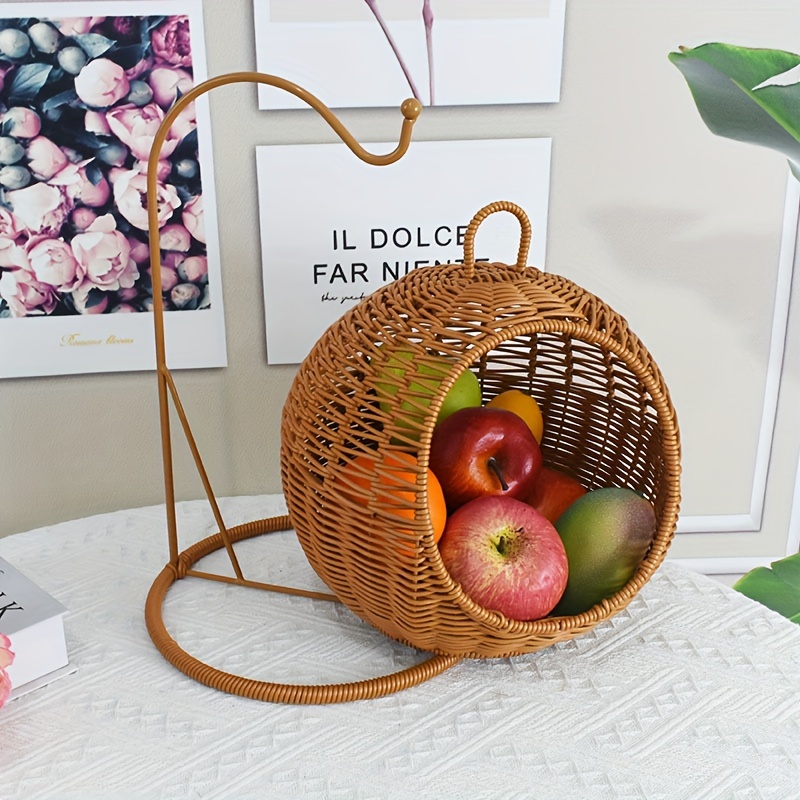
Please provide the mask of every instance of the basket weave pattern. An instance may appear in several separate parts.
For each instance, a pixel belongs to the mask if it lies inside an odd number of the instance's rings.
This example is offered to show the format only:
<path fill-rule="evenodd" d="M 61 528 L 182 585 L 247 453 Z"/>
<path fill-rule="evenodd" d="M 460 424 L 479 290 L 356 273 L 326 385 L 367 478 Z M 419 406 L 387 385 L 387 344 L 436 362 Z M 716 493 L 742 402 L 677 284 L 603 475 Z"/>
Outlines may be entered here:
<path fill-rule="evenodd" d="M 531 652 L 583 633 L 626 606 L 662 562 L 675 530 L 679 504 L 680 438 L 668 391 L 657 365 L 622 317 L 601 300 L 567 279 L 525 265 L 531 226 L 522 209 L 502 201 L 480 210 L 466 231 L 464 263 L 421 268 L 371 294 L 327 330 L 301 365 L 284 408 L 281 432 L 281 475 L 292 524 L 312 567 L 345 605 L 390 637 L 434 653 L 472 657 L 497 657 Z M 435 545 L 426 505 L 426 474 L 431 436 L 441 401 L 464 369 L 476 372 L 485 402 L 506 389 L 517 388 L 535 396 L 545 421 L 542 449 L 544 463 L 573 475 L 588 489 L 621 485 L 641 493 L 653 503 L 658 521 L 652 545 L 632 579 L 621 591 L 581 615 L 525 622 L 510 620 L 471 601 L 446 572 Z M 474 261 L 474 236 L 483 219 L 496 211 L 511 211 L 520 221 L 522 235 L 517 265 Z M 412 453 L 417 459 L 411 500 L 378 501 L 382 455 L 391 450 Z M 424 365 L 439 365 L 445 357 L 452 367 L 433 395 L 419 389 L 432 379 Z M 358 456 L 359 477 L 371 487 L 361 499 L 352 495 L 353 459 Z M 399 353 L 409 360 L 404 375 L 394 377 L 385 365 Z M 413 521 L 401 514 L 414 508 Z"/>

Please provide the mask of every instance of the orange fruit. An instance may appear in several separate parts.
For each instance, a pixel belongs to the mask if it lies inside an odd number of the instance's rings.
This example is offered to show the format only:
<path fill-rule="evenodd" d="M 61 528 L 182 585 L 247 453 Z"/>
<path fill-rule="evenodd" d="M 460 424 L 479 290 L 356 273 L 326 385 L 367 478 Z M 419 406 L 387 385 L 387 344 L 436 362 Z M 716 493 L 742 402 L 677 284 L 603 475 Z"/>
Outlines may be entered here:
<path fill-rule="evenodd" d="M 391 451 L 375 459 L 365 455 L 356 456 L 348 465 L 338 482 L 341 490 L 347 497 L 366 507 L 371 492 L 375 492 L 375 500 L 391 515 L 402 519 L 415 520 L 415 510 L 408 505 L 415 502 L 417 475 L 413 468 L 418 464 L 416 458 L 408 453 Z M 433 472 L 427 468 L 427 506 L 435 543 L 441 538 L 446 522 L 446 505 L 441 485 Z M 367 477 L 376 472 L 376 485 Z M 413 552 L 409 549 L 403 548 L 403 552 Z"/>
<path fill-rule="evenodd" d="M 516 414 L 525 421 L 538 443 L 541 443 L 543 432 L 543 419 L 541 411 L 535 399 L 530 395 L 517 389 L 509 389 L 491 399 L 486 405 L 490 407 L 508 410 Z"/>

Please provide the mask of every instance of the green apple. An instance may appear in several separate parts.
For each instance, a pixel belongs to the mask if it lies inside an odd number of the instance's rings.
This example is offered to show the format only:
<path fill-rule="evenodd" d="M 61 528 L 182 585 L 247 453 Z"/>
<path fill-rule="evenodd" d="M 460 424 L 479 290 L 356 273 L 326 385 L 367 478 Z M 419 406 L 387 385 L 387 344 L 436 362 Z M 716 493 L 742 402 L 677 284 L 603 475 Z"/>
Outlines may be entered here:
<path fill-rule="evenodd" d="M 592 490 L 577 498 L 556 521 L 555 526 L 562 539 L 568 557 L 569 575 L 566 590 L 552 614 L 557 615 L 573 615 L 582 613 L 624 587 L 635 573 L 650 545 L 655 532 L 656 522 L 653 506 L 647 499 L 627 488 L 609 487 Z"/>
<path fill-rule="evenodd" d="M 454 367 L 454 362 L 443 355 L 440 360 L 414 363 L 416 353 L 406 350 L 398 350 L 389 356 L 380 369 L 376 385 L 381 397 L 379 404 L 382 411 L 395 415 L 399 427 L 407 428 L 409 439 L 418 440 L 420 431 L 414 422 L 421 425 L 427 408 L 436 395 L 442 382 Z M 467 368 L 457 378 L 443 399 L 436 421 L 436 425 L 458 410 L 468 407 L 479 407 L 482 402 L 481 388 L 477 376 Z M 390 399 L 384 398 L 397 396 L 400 385 L 408 374 L 410 378 L 408 388 L 421 396 L 412 400 L 405 400 L 398 405 Z"/>

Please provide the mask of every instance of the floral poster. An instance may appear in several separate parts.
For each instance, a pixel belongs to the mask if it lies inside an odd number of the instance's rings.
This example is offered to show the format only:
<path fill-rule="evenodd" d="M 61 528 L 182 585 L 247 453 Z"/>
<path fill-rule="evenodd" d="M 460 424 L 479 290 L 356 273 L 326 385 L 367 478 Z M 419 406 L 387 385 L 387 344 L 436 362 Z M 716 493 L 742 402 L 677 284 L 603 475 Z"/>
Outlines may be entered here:
<path fill-rule="evenodd" d="M 0 13 L 0 377 L 152 369 L 155 365 L 152 288 L 146 201 L 147 161 L 156 131 L 174 100 L 205 77 L 201 2 L 146 2 L 2 3 Z M 225 365 L 225 345 L 210 153 L 208 110 L 204 97 L 187 107 L 170 129 L 158 166 L 158 206 L 168 365 L 175 368 Z"/>
<path fill-rule="evenodd" d="M 330 107 L 399 106 L 407 97 L 416 97 L 424 106 L 541 103 L 559 102 L 563 53 L 566 0 L 254 0 L 258 71 L 278 75 L 301 85 Z M 259 88 L 260 108 L 300 108 L 300 100 L 265 85 Z"/>

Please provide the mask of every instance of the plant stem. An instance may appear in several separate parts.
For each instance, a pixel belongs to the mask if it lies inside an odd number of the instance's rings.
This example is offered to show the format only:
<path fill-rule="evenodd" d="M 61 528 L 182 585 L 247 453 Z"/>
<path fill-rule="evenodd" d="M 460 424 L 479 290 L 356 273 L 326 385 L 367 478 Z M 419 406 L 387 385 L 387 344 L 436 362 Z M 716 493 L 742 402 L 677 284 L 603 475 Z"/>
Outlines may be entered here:
<path fill-rule="evenodd" d="M 430 106 L 435 105 L 434 86 L 434 72 L 432 31 L 434 18 L 431 6 L 431 0 L 423 0 L 423 6 L 422 15 L 425 28 L 428 68 L 429 96 Z"/>
<path fill-rule="evenodd" d="M 412 78 L 405 62 L 401 55 L 397 46 L 377 6 L 377 0 L 364 0 L 375 17 L 392 49 L 408 83 L 414 97 L 421 102 L 421 98 Z"/>
<path fill-rule="evenodd" d="M 488 465 L 490 469 L 494 472 L 498 479 L 500 483 L 501 487 L 503 491 L 507 491 L 509 487 L 504 478 L 495 458 L 491 456 L 488 460 Z"/>

